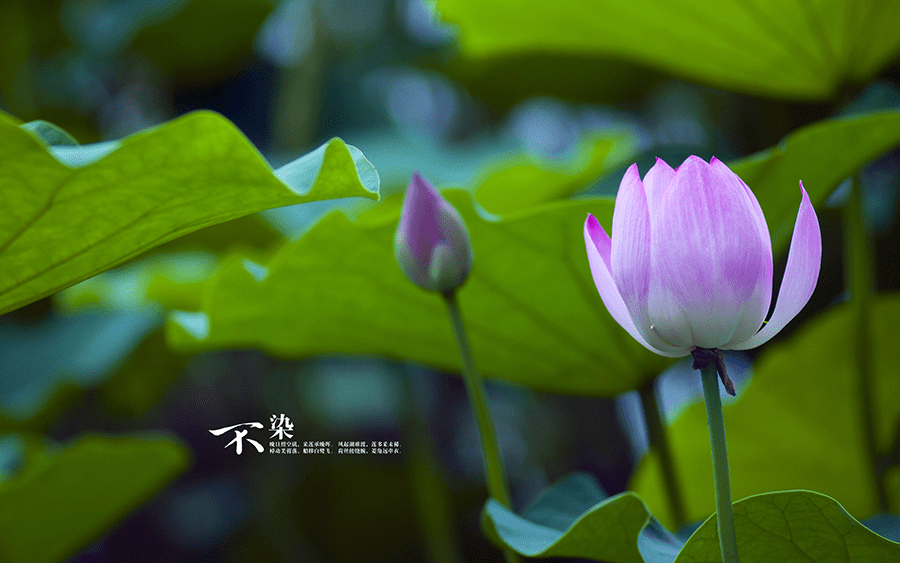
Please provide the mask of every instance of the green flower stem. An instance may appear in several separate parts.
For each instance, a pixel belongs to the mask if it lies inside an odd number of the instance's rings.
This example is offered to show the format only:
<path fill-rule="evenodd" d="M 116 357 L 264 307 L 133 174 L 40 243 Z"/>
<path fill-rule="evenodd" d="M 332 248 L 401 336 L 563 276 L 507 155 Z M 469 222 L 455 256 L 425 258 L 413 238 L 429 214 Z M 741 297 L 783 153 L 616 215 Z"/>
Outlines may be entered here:
<path fill-rule="evenodd" d="M 656 450 L 660 458 L 663 480 L 669 503 L 671 514 L 677 529 L 685 523 L 684 509 L 667 435 L 655 389 L 656 378 L 640 388 L 639 392 L 647 428 L 650 447 Z"/>
<path fill-rule="evenodd" d="M 507 507 L 511 507 L 510 497 L 502 466 L 502 462 L 494 425 L 487 399 L 483 380 L 475 370 L 473 358 L 467 340 L 456 298 L 455 291 L 451 290 L 442 294 L 446 303 L 462 361 L 462 374 L 479 431 L 489 495 Z M 507 563 L 517 562 L 521 560 L 518 555 L 510 549 L 505 549 Z"/>
<path fill-rule="evenodd" d="M 737 547 L 730 487 L 730 479 L 726 445 L 725 430 L 719 386 L 719 380 L 714 363 L 701 369 L 701 375 L 711 440 L 718 530 L 720 547 L 723 563 L 738 563 Z"/>
<path fill-rule="evenodd" d="M 858 173 L 853 179 L 850 198 L 845 205 L 844 215 L 845 243 L 845 287 L 849 289 L 854 316 L 854 327 L 848 332 L 853 336 L 852 355 L 857 374 L 859 407 L 866 447 L 869 455 L 868 463 L 875 496 L 882 511 L 888 511 L 887 495 L 883 478 L 883 468 L 880 462 L 876 432 L 877 415 L 871 375 L 872 371 L 871 306 L 871 295 L 874 285 L 874 266 L 870 248 L 870 235 L 866 227 L 860 192 L 860 179 Z"/>

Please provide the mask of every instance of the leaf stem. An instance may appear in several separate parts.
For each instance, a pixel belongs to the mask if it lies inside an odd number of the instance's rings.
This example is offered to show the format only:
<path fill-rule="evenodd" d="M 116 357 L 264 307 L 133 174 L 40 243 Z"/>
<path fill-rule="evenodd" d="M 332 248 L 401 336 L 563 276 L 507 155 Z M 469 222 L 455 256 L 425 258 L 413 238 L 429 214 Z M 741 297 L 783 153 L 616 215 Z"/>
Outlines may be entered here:
<path fill-rule="evenodd" d="M 471 406 L 475 415 L 480 437 L 488 489 L 490 495 L 505 506 L 511 508 L 510 497 L 502 465 L 502 461 L 493 420 L 487 399 L 483 380 L 476 371 L 459 310 L 455 290 L 442 293 L 446 303 L 462 362 L 462 372 Z M 507 563 L 513 563 L 521 561 L 517 553 L 506 547 L 504 551 Z"/>
<path fill-rule="evenodd" d="M 854 334 L 852 355 L 857 373 L 859 407 L 868 457 L 869 469 L 877 502 L 882 511 L 887 511 L 888 505 L 878 451 L 878 446 L 875 426 L 877 415 L 873 398 L 872 365 L 871 359 L 873 354 L 871 334 L 871 295 L 874 284 L 874 267 L 869 244 L 870 237 L 866 227 L 860 191 L 861 177 L 857 173 L 852 179 L 851 194 L 845 206 L 845 285 L 850 293 L 855 325 L 850 334 Z"/>
<path fill-rule="evenodd" d="M 719 389 L 719 379 L 714 365 L 711 363 L 701 369 L 701 375 L 710 433 L 716 503 L 716 511 L 720 549 L 724 563 L 738 563 L 737 546 L 731 497 L 729 468 L 728 463 L 724 423 L 721 400 Z"/>
<path fill-rule="evenodd" d="M 664 422 L 655 389 L 656 379 L 653 379 L 639 389 L 639 395 L 641 400 L 650 446 L 657 450 L 660 460 L 663 480 L 669 503 L 671 514 L 677 529 L 685 523 L 684 508 Z"/>

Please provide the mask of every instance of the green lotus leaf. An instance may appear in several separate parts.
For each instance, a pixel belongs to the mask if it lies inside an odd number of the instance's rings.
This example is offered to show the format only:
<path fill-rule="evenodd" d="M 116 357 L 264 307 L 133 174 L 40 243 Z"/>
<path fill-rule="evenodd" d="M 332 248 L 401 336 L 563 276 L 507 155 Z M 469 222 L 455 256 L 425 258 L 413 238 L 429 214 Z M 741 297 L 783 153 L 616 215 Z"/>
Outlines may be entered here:
<path fill-rule="evenodd" d="M 202 228 L 269 208 L 309 201 L 354 196 L 378 198 L 378 175 L 358 150 L 336 139 L 274 172 L 252 145 L 227 119 L 210 112 L 196 112 L 118 141 L 75 147 L 54 128 L 45 124 L 17 126 L 15 121 L 0 115 L 0 205 L 5 215 L 0 224 L 0 313 L 13 310 L 119 264 L 155 246 Z"/>
<path fill-rule="evenodd" d="M 501 60 L 528 53 L 593 57 L 609 62 L 624 61 L 646 66 L 674 75 L 727 90 L 794 99 L 829 99 L 847 82 L 865 83 L 898 54 L 900 42 L 894 23 L 900 18 L 900 4 L 885 5 L 874 0 L 855 1 L 827 0 L 811 3 L 800 0 L 725 3 L 708 0 L 685 0 L 675 3 L 640 0 L 629 2 L 591 2 L 583 0 L 514 4 L 497 0 L 438 0 L 439 11 L 448 22 L 459 25 L 462 56 L 475 61 Z M 594 74 L 570 75 L 568 80 L 603 84 L 605 76 Z"/>
<path fill-rule="evenodd" d="M 776 249 L 784 249 L 789 242 L 800 201 L 799 181 L 802 181 L 814 205 L 819 207 L 842 181 L 879 156 L 900 145 L 900 111 L 884 110 L 865 114 L 823 120 L 800 128 L 783 138 L 778 145 L 740 159 L 729 161 L 728 166 L 742 178 L 755 193 L 766 216 Z M 481 183 L 477 192 L 478 201 L 491 212 L 502 213 L 567 197 L 588 184 L 597 176 L 606 175 L 586 195 L 615 195 L 626 168 L 636 161 L 645 175 L 658 155 L 675 168 L 691 153 L 684 149 L 673 147 L 631 156 L 626 164 L 607 174 L 610 166 L 622 161 L 631 146 L 626 142 L 594 140 L 593 154 L 582 167 L 559 173 L 543 170 L 529 164 L 519 164 L 498 170 Z M 587 153 L 588 142 L 581 149 Z"/>
<path fill-rule="evenodd" d="M 609 497 L 589 474 L 575 473 L 566 477 L 547 490 L 519 516 L 492 498 L 486 503 L 485 512 L 488 534 L 498 539 L 503 545 L 529 557 L 575 557 L 612 563 L 671 563 L 682 543 L 657 523 L 638 496 L 629 492 Z"/>
<path fill-rule="evenodd" d="M 812 489 L 832 497 L 861 519 L 879 511 L 860 420 L 856 368 L 847 338 L 847 326 L 853 326 L 853 311 L 849 304 L 839 305 L 816 317 L 784 341 L 771 345 L 755 361 L 752 383 L 737 401 L 723 410 L 734 499 L 776 490 Z M 900 314 L 900 295 L 891 295 L 874 298 L 871 313 L 872 356 L 871 373 L 877 439 L 881 452 L 889 452 L 896 439 L 896 430 L 900 425 L 900 386 L 893 351 L 900 334 L 896 320 Z M 709 438 L 704 404 L 690 406 L 668 429 L 677 477 L 682 490 L 687 521 L 703 519 L 715 510 Z M 639 466 L 630 485 L 667 524 L 668 520 L 658 458 L 651 453 Z M 895 513 L 900 507 L 900 470 L 887 477 L 889 508 Z"/>
<path fill-rule="evenodd" d="M 735 530 L 738 546 L 738 553 L 741 563 L 767 563 L 776 561 L 781 563 L 888 563 L 900 560 L 900 545 L 880 536 L 867 528 L 854 518 L 834 499 L 816 492 L 800 490 L 767 493 L 746 498 L 734 504 Z M 689 538 L 674 563 L 720 563 L 722 559 L 718 542 L 717 522 L 713 515 Z"/>
<path fill-rule="evenodd" d="M 87 436 L 58 452 L 38 451 L 25 456 L 25 463 L 19 475 L 0 485 L 0 560 L 10 563 L 53 563 L 66 560 L 95 541 L 129 513 L 157 492 L 187 467 L 189 455 L 184 446 L 167 438 L 157 437 L 116 437 Z"/>
<path fill-rule="evenodd" d="M 400 211 L 393 201 L 388 201 L 353 223 L 337 212 L 326 217 L 297 242 L 288 243 L 262 265 L 240 257 L 222 266 L 222 271 L 208 283 L 201 312 L 173 314 L 167 327 L 170 343 L 183 350 L 237 347 L 256 347 L 287 358 L 331 353 L 368 354 L 418 362 L 458 373 L 460 362 L 444 303 L 438 295 L 417 288 L 404 277 L 393 256 L 393 240 Z M 581 230 L 588 212 L 594 213 L 605 226 L 610 226 L 613 203 L 602 199 L 558 202 L 497 218 L 481 216 L 466 192 L 444 192 L 466 222 L 474 247 L 475 266 L 457 296 L 478 370 L 483 374 L 546 391 L 587 395 L 611 396 L 638 387 L 672 362 L 644 349 L 613 321 L 598 295 L 589 270 Z"/>
<path fill-rule="evenodd" d="M 633 152 L 634 141 L 625 135 L 612 137 L 606 136 L 583 139 L 579 144 L 576 157 L 561 166 L 543 166 L 520 157 L 504 164 L 489 172 L 476 188 L 477 201 L 490 213 L 505 214 L 549 201 L 565 198 L 588 185 L 607 171 L 611 162 L 615 166 L 628 154 Z"/>

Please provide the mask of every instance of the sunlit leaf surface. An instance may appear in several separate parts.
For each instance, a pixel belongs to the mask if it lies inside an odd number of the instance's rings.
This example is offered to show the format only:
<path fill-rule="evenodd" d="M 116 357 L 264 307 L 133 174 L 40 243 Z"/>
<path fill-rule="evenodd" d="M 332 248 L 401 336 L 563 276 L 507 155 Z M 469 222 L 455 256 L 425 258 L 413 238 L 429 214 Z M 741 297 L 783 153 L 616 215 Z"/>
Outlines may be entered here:
<path fill-rule="evenodd" d="M 500 0 L 441 0 L 437 3 L 444 19 L 460 27 L 460 43 L 463 56 L 478 60 L 489 60 L 524 53 L 549 53 L 594 56 L 604 60 L 633 62 L 716 87 L 755 94 L 791 98 L 822 99 L 832 97 L 844 83 L 868 80 L 894 57 L 900 47 L 900 38 L 894 24 L 900 17 L 900 5 L 866 0 L 845 3 L 841 0 L 721 2 L 707 0 L 607 2 L 590 2 L 583 0 L 517 3 Z M 569 79 L 602 82 L 597 75 L 573 75 Z"/>
<path fill-rule="evenodd" d="M 0 114 L 0 228 L 0 313 L 15 309 L 112 267 L 148 249 L 198 229 L 272 207 L 323 199 L 358 196 L 377 199 L 378 176 L 359 151 L 336 139 L 274 172 L 246 138 L 223 117 L 209 112 L 197 112 L 119 141 L 82 146 L 46 146 L 37 139 L 47 139 L 40 129 L 31 134 Z"/>
<path fill-rule="evenodd" d="M 403 276 L 393 257 L 393 240 L 400 210 L 389 201 L 353 224 L 338 213 L 325 218 L 298 241 L 284 246 L 271 260 L 262 265 L 236 259 L 210 282 L 201 313 L 177 313 L 169 325 L 169 338 L 178 347 L 189 350 L 228 347 L 258 347 L 280 356 L 299 357 L 327 353 L 371 354 L 414 361 L 458 373 L 460 365 L 445 306 L 439 296 L 417 288 Z M 597 293 L 585 255 L 582 226 L 589 211 L 609 228 L 613 202 L 601 199 L 561 202 L 511 215 L 503 219 L 484 218 L 475 211 L 470 196 L 462 192 L 444 192 L 462 214 L 471 235 L 476 260 L 471 275 L 459 291 L 460 307 L 478 368 L 485 376 L 500 378 L 544 391 L 607 396 L 636 388 L 671 362 L 642 348 L 610 317 Z"/>
<path fill-rule="evenodd" d="M 763 494 L 744 499 L 734 504 L 735 528 L 738 545 L 738 553 L 741 563 L 767 563 L 776 561 L 782 563 L 888 563 L 900 560 L 900 545 L 884 538 L 871 531 L 854 518 L 835 500 L 819 493 L 801 490 L 795 490 Z M 676 563 L 718 563 L 722 561 L 718 541 L 716 522 L 714 515 L 692 535 L 676 559 Z"/>
<path fill-rule="evenodd" d="M 852 311 L 843 304 L 818 317 L 787 340 L 766 350 L 755 362 L 753 381 L 739 400 L 724 410 L 733 493 L 735 499 L 774 490 L 811 489 L 833 497 L 855 516 L 863 518 L 879 511 L 863 439 L 857 381 L 846 327 L 852 326 Z M 684 492 L 687 520 L 702 520 L 715 510 L 710 449 L 704 404 L 693 405 L 668 429 L 677 475 Z M 900 297 L 895 295 L 876 298 L 872 311 L 873 356 L 871 360 L 878 442 L 884 453 L 893 445 L 900 420 L 900 384 L 893 355 L 899 334 L 896 320 L 900 314 Z M 651 455 L 642 462 L 631 484 L 657 515 L 667 516 L 658 460 Z M 892 512 L 900 508 L 900 479 L 889 480 L 889 494 Z"/>

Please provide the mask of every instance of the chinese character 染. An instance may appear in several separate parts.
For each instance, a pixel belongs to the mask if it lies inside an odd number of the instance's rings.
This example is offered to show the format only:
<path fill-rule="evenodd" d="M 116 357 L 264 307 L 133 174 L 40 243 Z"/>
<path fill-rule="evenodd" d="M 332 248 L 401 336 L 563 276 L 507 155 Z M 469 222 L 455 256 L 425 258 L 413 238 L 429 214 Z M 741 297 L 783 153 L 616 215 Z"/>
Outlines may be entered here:
<path fill-rule="evenodd" d="M 237 430 L 242 426 L 247 426 L 260 429 L 264 428 L 264 424 L 257 422 L 249 422 L 209 431 L 212 435 L 219 436 L 231 430 L 235 430 L 235 438 L 225 446 L 226 448 L 235 443 L 236 448 L 236 452 L 239 456 L 243 450 L 243 439 L 248 435 L 248 430 Z M 256 449 L 261 454 L 264 450 L 263 446 L 258 442 L 250 438 L 246 438 Z"/>
<path fill-rule="evenodd" d="M 289 432 L 293 430 L 294 426 L 290 419 L 282 413 L 280 416 L 272 415 L 270 419 L 271 426 L 270 430 L 274 432 L 270 438 L 277 438 L 280 440 L 284 440 L 286 435 L 287 438 L 291 438 L 294 436 Z"/>

